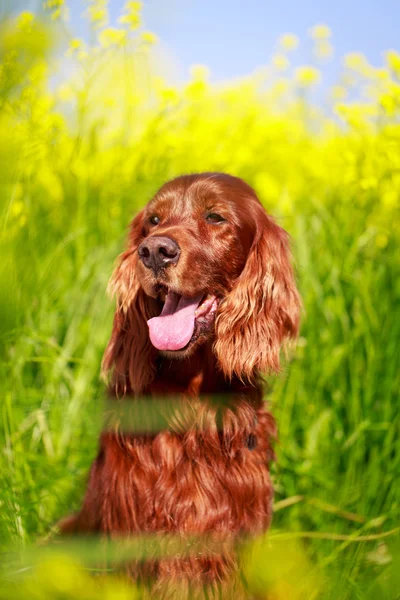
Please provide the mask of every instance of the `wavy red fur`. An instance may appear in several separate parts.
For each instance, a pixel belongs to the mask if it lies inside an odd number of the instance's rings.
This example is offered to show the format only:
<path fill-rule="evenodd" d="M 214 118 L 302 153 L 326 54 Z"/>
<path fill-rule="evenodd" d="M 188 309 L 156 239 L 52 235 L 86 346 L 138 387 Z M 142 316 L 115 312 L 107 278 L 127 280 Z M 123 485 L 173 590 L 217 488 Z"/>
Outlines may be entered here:
<path fill-rule="evenodd" d="M 299 299 L 290 262 L 288 236 L 265 211 L 251 188 L 240 179 L 220 173 L 181 176 L 165 185 L 132 222 L 127 250 L 121 257 L 110 285 L 118 299 L 111 338 L 104 355 L 103 369 L 110 374 L 110 395 L 126 403 L 153 396 L 160 398 L 180 397 L 176 409 L 166 417 L 167 427 L 159 432 L 140 431 L 141 423 L 135 424 L 135 432 L 103 431 L 100 440 L 100 451 L 92 467 L 84 503 L 79 514 L 62 522 L 62 529 L 69 533 L 99 533 L 113 536 L 135 534 L 222 535 L 234 540 L 238 535 L 260 533 L 268 528 L 271 518 L 273 492 L 269 472 L 269 462 L 273 458 L 272 443 L 276 435 L 274 419 L 263 407 L 261 372 L 279 370 L 281 346 L 298 335 Z M 170 557 L 129 565 L 131 576 L 152 579 L 152 597 L 186 597 L 197 589 L 196 596 L 218 597 L 224 586 L 239 598 L 236 557 L 233 549 L 226 555 L 216 556 Z M 160 314 L 165 296 L 171 290 L 185 298 L 210 295 L 215 298 L 216 314 L 211 311 L 196 319 L 194 333 L 188 345 L 177 352 L 156 350 L 150 342 L 147 321 Z M 149 266 L 147 240 L 171 239 L 179 251 L 179 259 L 168 265 L 165 252 L 150 259 L 159 260 L 161 267 Z"/>

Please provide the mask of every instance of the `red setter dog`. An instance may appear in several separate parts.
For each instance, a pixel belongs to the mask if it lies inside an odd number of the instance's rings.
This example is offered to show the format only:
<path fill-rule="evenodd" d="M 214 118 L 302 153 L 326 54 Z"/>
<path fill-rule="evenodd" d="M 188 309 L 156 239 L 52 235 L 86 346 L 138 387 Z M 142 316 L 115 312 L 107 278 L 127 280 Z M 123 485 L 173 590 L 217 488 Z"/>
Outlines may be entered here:
<path fill-rule="evenodd" d="M 104 355 L 104 369 L 110 373 L 110 390 L 116 404 L 136 402 L 135 398 L 178 396 L 180 409 L 167 417 L 168 427 L 156 432 L 140 431 L 140 422 L 134 432 L 106 431 L 101 434 L 99 454 L 91 469 L 87 493 L 80 513 L 64 522 L 62 529 L 68 532 L 97 532 L 113 536 L 162 533 L 230 536 L 232 540 L 240 535 L 264 532 L 270 523 L 273 493 L 269 473 L 272 439 L 275 435 L 274 419 L 263 407 L 261 373 L 279 370 L 281 345 L 298 334 L 299 299 L 290 262 L 288 236 L 265 211 L 252 188 L 240 179 L 220 172 L 181 176 L 165 184 L 131 223 L 128 248 L 121 257 L 111 282 L 118 301 L 111 338 Z M 193 556 L 169 557 L 135 564 L 133 574 L 153 578 L 153 594 L 182 598 L 184 588 L 190 596 L 196 584 L 208 584 L 215 592 L 229 577 L 235 564 L 235 556 L 200 553 Z M 177 597 L 171 591 L 174 582 L 181 586 Z"/>

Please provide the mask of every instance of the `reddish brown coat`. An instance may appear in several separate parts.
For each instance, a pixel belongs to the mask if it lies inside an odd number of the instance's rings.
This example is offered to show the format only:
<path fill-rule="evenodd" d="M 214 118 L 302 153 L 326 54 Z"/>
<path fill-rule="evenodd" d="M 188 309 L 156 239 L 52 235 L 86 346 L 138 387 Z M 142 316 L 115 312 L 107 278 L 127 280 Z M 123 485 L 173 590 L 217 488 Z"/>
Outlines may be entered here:
<path fill-rule="evenodd" d="M 133 433 L 105 431 L 101 434 L 99 454 L 91 470 L 86 496 L 80 514 L 64 522 L 64 531 L 108 534 L 112 536 L 143 533 L 206 534 L 227 536 L 232 539 L 241 534 L 255 534 L 266 530 L 270 523 L 273 493 L 268 465 L 273 455 L 271 444 L 276 434 L 274 421 L 263 405 L 260 372 L 278 371 L 280 347 L 298 334 L 299 298 L 293 276 L 287 235 L 264 210 L 252 189 L 241 180 L 224 174 L 212 173 L 180 177 L 166 184 L 132 222 L 127 250 L 121 257 L 111 284 L 118 299 L 111 338 L 105 353 L 103 365 L 105 371 L 111 373 L 110 392 L 117 402 L 136 402 L 136 397 L 179 398 L 177 409 L 168 414 L 166 430 L 151 433 L 140 431 L 140 423 Z M 215 294 L 220 299 L 215 322 L 210 330 L 201 331 L 196 339 L 176 357 L 168 353 L 160 354 L 150 343 L 146 321 L 160 313 L 160 283 L 193 298 L 198 292 Z M 153 561 L 130 567 L 134 576 L 151 575 L 155 580 L 153 589 L 161 595 L 174 597 L 163 584 L 180 581 L 181 590 L 188 591 L 194 580 L 212 585 L 234 578 L 235 554 L 224 556 L 201 556 Z M 152 235 L 169 236 L 179 244 L 181 254 L 178 263 L 156 278 L 138 259 L 137 248 L 143 240 Z M 203 216 L 210 210 L 224 215 L 223 226 L 208 224 Z M 149 218 L 155 214 L 161 219 L 155 228 Z"/>

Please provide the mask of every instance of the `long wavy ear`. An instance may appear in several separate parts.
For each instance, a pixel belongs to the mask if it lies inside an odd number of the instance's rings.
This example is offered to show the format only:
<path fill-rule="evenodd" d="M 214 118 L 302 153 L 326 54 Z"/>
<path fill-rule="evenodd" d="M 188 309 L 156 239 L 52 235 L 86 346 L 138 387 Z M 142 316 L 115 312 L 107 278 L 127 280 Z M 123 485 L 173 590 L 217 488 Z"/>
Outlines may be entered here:
<path fill-rule="evenodd" d="M 231 291 L 221 305 L 216 321 L 216 340 L 214 349 L 221 368 L 229 379 L 234 374 L 243 380 L 253 381 L 259 372 L 280 371 L 280 349 L 283 344 L 297 336 L 299 324 L 300 301 L 293 274 L 288 237 L 287 233 L 275 223 L 273 219 L 267 215 L 261 205 L 256 205 L 256 235 L 243 271 L 235 282 Z"/>
<path fill-rule="evenodd" d="M 118 264 L 109 283 L 109 288 L 116 297 L 116 306 L 111 337 L 104 353 L 102 365 L 103 374 L 110 373 L 110 392 L 118 396 L 129 394 L 139 394 L 143 392 L 151 381 L 154 373 L 154 350 L 150 342 L 148 333 L 147 320 L 159 313 L 155 300 L 146 295 L 140 285 L 136 275 L 137 255 L 136 251 L 142 237 L 143 221 L 143 211 L 136 216 L 131 225 L 129 240 L 129 248 L 120 256 Z"/>

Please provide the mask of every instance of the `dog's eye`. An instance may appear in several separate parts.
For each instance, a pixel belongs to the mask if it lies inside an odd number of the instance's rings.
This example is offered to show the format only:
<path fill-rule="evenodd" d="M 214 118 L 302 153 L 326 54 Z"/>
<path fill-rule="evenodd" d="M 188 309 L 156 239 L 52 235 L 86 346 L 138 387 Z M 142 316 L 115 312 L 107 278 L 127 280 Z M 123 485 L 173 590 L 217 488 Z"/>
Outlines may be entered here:
<path fill-rule="evenodd" d="M 222 216 L 216 213 L 209 213 L 206 217 L 207 222 L 215 224 L 220 223 L 226 221 Z"/>
<path fill-rule="evenodd" d="M 160 222 L 160 218 L 156 215 L 152 215 L 149 220 L 152 225 L 158 225 Z"/>

